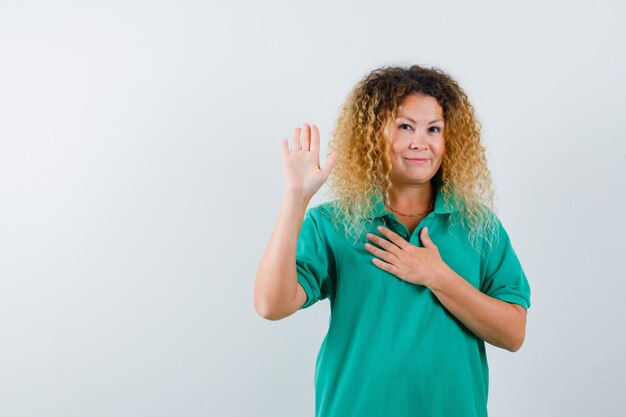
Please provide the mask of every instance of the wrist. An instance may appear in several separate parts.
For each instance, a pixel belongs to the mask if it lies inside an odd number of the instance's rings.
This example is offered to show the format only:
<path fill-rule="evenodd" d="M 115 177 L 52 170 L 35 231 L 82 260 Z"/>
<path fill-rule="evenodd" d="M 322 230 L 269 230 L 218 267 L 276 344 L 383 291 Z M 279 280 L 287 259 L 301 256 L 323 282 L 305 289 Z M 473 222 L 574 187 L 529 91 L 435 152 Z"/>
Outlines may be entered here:
<path fill-rule="evenodd" d="M 449 266 L 443 261 L 435 268 L 434 267 L 434 272 L 431 277 L 426 286 L 432 291 L 436 291 L 440 290 L 444 281 L 449 277 L 451 272 L 453 272 Z"/>
<path fill-rule="evenodd" d="M 301 191 L 291 190 L 285 190 L 283 194 L 283 203 L 292 206 L 296 206 L 305 208 L 308 207 L 311 197 Z"/>

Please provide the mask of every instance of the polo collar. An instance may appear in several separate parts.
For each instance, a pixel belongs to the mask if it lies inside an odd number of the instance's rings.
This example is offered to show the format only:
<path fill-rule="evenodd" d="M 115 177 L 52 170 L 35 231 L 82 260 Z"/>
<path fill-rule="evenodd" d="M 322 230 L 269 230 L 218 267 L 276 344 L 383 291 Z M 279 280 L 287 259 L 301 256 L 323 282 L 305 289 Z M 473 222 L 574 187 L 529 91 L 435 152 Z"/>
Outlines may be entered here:
<path fill-rule="evenodd" d="M 375 218 L 384 216 L 392 213 L 385 208 L 384 202 L 381 193 L 376 193 L 372 198 L 372 202 L 373 208 L 368 218 Z M 433 213 L 437 214 L 447 214 L 457 210 L 453 207 L 446 207 L 444 197 L 439 186 L 435 187 L 436 196 L 435 201 Z"/>

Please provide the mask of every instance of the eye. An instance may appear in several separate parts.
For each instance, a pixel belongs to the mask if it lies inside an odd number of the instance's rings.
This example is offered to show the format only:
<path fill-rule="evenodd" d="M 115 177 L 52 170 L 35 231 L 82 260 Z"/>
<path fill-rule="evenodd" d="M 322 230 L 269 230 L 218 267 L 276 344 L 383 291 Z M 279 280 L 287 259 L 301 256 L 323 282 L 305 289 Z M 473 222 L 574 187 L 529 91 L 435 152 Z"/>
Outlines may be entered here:
<path fill-rule="evenodd" d="M 434 126 L 429 129 L 436 129 L 436 132 L 439 133 L 441 132 L 441 128 L 437 126 Z"/>
<path fill-rule="evenodd" d="M 405 127 L 409 127 L 407 128 L 412 129 L 411 125 L 407 124 L 400 124 L 399 127 L 400 129 L 405 130 L 406 130 Z"/>

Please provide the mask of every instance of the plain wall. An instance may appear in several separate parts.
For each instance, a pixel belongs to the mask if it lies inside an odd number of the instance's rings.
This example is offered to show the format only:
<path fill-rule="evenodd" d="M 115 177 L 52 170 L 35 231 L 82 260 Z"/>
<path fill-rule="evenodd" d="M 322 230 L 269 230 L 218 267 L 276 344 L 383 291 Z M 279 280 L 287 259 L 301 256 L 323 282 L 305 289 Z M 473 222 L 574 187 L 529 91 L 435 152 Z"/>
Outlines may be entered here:
<path fill-rule="evenodd" d="M 320 126 L 324 154 L 339 108 L 349 90 L 364 74 L 381 65 L 414 64 L 440 67 L 459 80 L 476 108 L 497 193 L 497 210 L 530 281 L 532 292 L 525 345 L 516 354 L 489 346 L 490 384 L 489 407 L 492 416 L 616 416 L 624 414 L 626 383 L 623 295 L 626 290 L 624 267 L 626 148 L 624 121 L 626 82 L 624 8 L 618 1 L 429 2 L 403 1 L 300 2 L 80 1 L 39 2 L 15 0 L 0 3 L 0 413 L 3 417 L 164 416 L 314 416 L 314 361 L 328 326 L 328 299 L 278 322 L 263 320 L 253 308 L 253 285 L 257 267 L 276 220 L 283 186 L 280 164 L 280 142 L 306 121 Z M 326 201 L 325 186 L 311 204 Z"/>

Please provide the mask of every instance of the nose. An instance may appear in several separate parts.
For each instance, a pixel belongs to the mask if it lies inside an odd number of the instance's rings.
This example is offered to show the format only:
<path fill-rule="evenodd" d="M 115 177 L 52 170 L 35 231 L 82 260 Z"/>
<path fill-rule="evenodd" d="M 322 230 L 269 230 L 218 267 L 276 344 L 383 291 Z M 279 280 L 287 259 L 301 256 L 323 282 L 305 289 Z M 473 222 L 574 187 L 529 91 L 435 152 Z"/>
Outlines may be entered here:
<path fill-rule="evenodd" d="M 413 139 L 410 144 L 410 149 L 423 150 L 427 150 L 428 146 L 425 144 L 418 143 L 416 139 Z"/>

